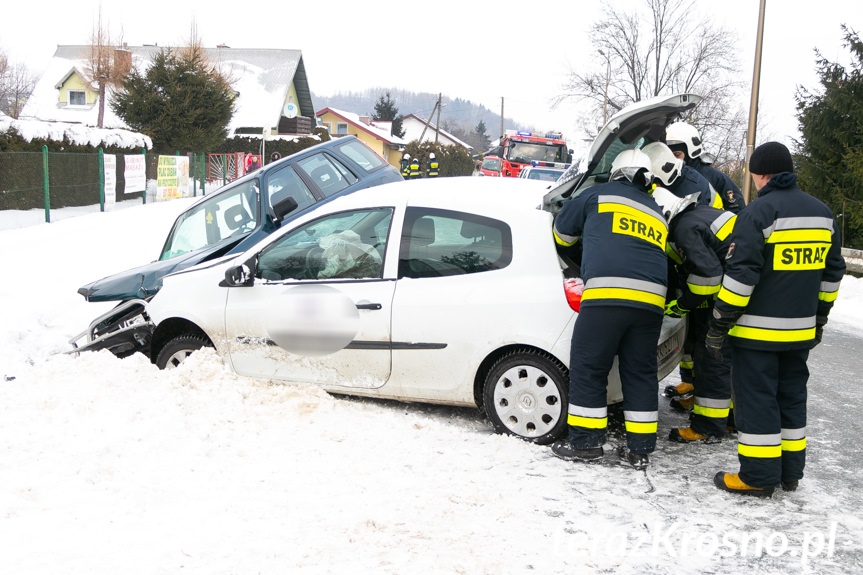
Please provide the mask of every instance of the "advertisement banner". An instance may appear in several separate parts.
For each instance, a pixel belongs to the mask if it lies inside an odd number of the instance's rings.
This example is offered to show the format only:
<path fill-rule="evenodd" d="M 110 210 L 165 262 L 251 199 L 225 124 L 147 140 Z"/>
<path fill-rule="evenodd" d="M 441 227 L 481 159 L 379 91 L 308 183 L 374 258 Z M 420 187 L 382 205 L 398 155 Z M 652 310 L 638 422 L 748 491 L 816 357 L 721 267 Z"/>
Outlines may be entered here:
<path fill-rule="evenodd" d="M 158 159 L 156 200 L 164 200 L 190 196 L 188 176 L 189 172 L 189 158 L 185 156 L 164 156 L 160 155 Z"/>
<path fill-rule="evenodd" d="M 144 154 L 135 154 L 133 155 L 124 155 L 124 176 L 125 184 L 123 193 L 143 192 L 146 188 L 145 158 Z"/>
<path fill-rule="evenodd" d="M 116 156 L 109 154 L 103 154 L 104 186 L 104 208 L 108 209 L 116 203 Z"/>

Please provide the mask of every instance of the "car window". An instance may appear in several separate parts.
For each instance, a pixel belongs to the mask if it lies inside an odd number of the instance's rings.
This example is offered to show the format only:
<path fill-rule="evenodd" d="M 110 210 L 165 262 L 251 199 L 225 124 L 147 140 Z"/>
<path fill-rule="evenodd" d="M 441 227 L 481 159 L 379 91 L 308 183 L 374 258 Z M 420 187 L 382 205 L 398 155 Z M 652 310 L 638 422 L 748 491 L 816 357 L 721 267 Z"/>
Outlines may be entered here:
<path fill-rule="evenodd" d="M 254 179 L 219 192 L 203 202 L 192 207 L 178 218 L 169 234 L 168 238 L 159 260 L 164 260 L 218 243 L 227 238 L 243 235 L 255 229 L 258 224 L 258 190 L 259 181 Z"/>
<path fill-rule="evenodd" d="M 317 201 L 312 192 L 291 166 L 287 166 L 272 173 L 268 177 L 267 182 L 269 201 L 271 207 L 286 197 L 291 196 L 297 201 L 298 206 L 297 211 L 305 209 Z"/>
<path fill-rule="evenodd" d="M 512 258 L 512 237 L 510 227 L 504 222 L 473 214 L 444 210 L 417 208 L 408 208 L 401 240 L 399 260 L 399 277 L 423 278 L 475 273 L 500 269 L 508 265 Z"/>
<path fill-rule="evenodd" d="M 342 164 L 327 154 L 319 153 L 303 159 L 297 162 L 298 168 L 306 173 L 321 190 L 327 198 L 332 196 L 358 181 L 357 177 L 353 174 Z"/>
<path fill-rule="evenodd" d="M 485 159 L 482 164 L 482 169 L 492 171 L 500 171 L 501 167 L 501 163 L 499 159 Z"/>
<path fill-rule="evenodd" d="M 271 281 L 314 279 L 381 278 L 383 268 L 383 259 L 393 211 L 392 207 L 342 212 L 328 215 L 303 225 L 287 234 L 261 252 L 258 259 L 256 277 Z"/>
<path fill-rule="evenodd" d="M 556 181 L 563 172 L 563 170 L 555 170 L 532 168 L 527 176 L 528 180 L 529 179 L 545 181 Z"/>
<path fill-rule="evenodd" d="M 367 172 L 371 172 L 386 164 L 383 158 L 373 151 L 368 146 L 357 140 L 350 140 L 338 149 L 346 156 L 355 162 Z"/>

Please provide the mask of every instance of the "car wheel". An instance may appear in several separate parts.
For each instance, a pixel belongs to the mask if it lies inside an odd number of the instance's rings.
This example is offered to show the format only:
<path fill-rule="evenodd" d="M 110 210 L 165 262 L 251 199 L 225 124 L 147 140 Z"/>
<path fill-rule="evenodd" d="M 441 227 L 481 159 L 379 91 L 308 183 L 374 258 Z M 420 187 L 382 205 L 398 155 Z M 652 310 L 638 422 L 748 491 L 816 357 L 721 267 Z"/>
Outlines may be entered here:
<path fill-rule="evenodd" d="M 508 433 L 539 444 L 551 443 L 562 434 L 567 424 L 568 379 L 566 369 L 559 361 L 545 353 L 529 350 L 520 350 L 501 357 L 490 369 L 484 384 L 484 404 L 487 415 L 496 431 L 500 433 Z"/>
<path fill-rule="evenodd" d="M 171 339 L 159 352 L 156 359 L 156 364 L 159 369 L 171 369 L 177 367 L 181 363 L 192 353 L 204 347 L 210 347 L 209 343 L 205 338 L 194 335 L 183 335 Z"/>

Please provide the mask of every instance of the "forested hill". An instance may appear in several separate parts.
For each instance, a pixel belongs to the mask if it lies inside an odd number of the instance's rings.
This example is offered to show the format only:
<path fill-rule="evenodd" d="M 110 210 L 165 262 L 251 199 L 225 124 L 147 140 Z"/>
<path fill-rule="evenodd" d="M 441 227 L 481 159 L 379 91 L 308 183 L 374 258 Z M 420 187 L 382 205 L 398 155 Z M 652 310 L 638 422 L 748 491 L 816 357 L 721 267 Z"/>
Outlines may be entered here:
<path fill-rule="evenodd" d="M 429 119 L 438 97 L 436 93 L 419 93 L 390 88 L 371 88 L 360 92 L 347 92 L 329 96 L 320 96 L 313 93 L 313 102 L 316 110 L 329 107 L 362 115 L 373 115 L 375 103 L 388 92 L 396 105 L 400 115 L 413 114 L 425 120 Z M 493 140 L 499 136 L 500 126 L 500 110 L 491 110 L 484 106 L 457 97 L 452 98 L 444 94 L 442 98 L 443 107 L 440 117 L 441 127 L 456 136 L 462 138 L 474 131 L 480 120 L 484 121 L 487 136 Z M 505 117 L 504 129 L 530 129 L 530 127 Z M 431 121 L 436 122 L 437 113 Z"/>

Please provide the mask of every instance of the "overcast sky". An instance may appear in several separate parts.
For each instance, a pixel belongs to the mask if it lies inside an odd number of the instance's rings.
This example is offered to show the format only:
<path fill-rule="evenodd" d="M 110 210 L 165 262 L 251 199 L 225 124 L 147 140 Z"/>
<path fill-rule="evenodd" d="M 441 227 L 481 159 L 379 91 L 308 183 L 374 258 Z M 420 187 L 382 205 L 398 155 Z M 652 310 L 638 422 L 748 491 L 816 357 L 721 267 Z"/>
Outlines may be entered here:
<path fill-rule="evenodd" d="M 543 130 L 561 130 L 568 138 L 578 138 L 576 111 L 572 104 L 551 111 L 550 102 L 558 94 L 571 67 L 591 60 L 598 71 L 604 66 L 593 49 L 587 31 L 600 14 L 602 3 L 561 1 L 559 9 L 537 3 L 503 1 L 499 3 L 441 0 L 435 2 L 391 3 L 335 0 L 310 8 L 309 3 L 293 1 L 246 3 L 213 1 L 151 0 L 145 3 L 102 2 L 103 24 L 130 45 L 155 44 L 162 46 L 181 44 L 189 38 L 193 19 L 205 47 L 223 43 L 234 48 L 301 49 L 311 89 L 318 96 L 379 87 L 396 87 L 416 92 L 427 91 L 467 99 L 498 112 L 503 96 L 505 115 Z M 764 134 L 781 140 L 796 135 L 794 94 L 797 86 L 817 87 L 813 48 L 819 48 L 828 59 L 848 63 L 848 51 L 841 46 L 841 22 L 863 32 L 863 11 L 858 0 L 767 0 L 761 83 L 761 111 Z M 4 6 L 0 27 L 0 46 L 13 61 L 40 72 L 59 44 L 87 44 L 99 11 L 99 0 L 79 0 L 71 4 L 51 1 L 61 18 L 24 1 Z M 739 41 L 727 48 L 735 52 L 746 87 L 737 95 L 748 113 L 759 5 L 759 0 L 696 0 L 696 8 L 735 32 Z M 617 7 L 632 6 L 645 0 L 612 0 Z M 431 110 L 399 110 L 403 113 L 427 113 Z"/>

